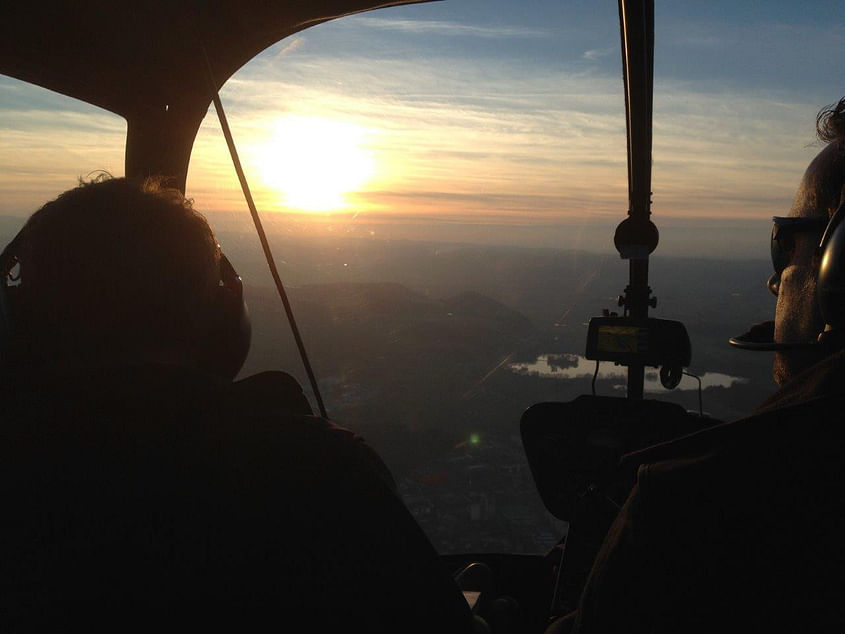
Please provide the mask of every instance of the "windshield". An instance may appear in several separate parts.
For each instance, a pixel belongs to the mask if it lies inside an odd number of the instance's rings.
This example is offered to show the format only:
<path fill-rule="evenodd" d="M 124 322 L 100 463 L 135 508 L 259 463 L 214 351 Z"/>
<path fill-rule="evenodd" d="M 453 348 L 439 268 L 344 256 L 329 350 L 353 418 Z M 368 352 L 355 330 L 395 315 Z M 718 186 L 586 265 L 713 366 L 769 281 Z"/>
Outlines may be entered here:
<path fill-rule="evenodd" d="M 411 511 L 441 552 L 542 552 L 559 540 L 566 526 L 544 510 L 519 441 L 519 417 L 528 406 L 543 401 L 564 401 L 589 392 L 595 365 L 583 359 L 587 319 L 615 306 L 627 282 L 627 267 L 613 248 L 612 233 L 627 211 L 626 139 L 616 3 L 465 0 L 379 10 L 310 28 L 267 49 L 227 82 L 220 93 L 331 418 L 364 436 L 386 460 Z M 654 316 L 684 321 L 692 341 L 692 372 L 702 377 L 704 412 L 725 421 L 747 413 L 773 390 L 769 355 L 746 355 L 727 348 L 726 339 L 773 314 L 774 301 L 767 291 L 770 216 L 786 215 L 803 169 L 814 154 L 814 114 L 841 96 L 829 80 L 841 76 L 842 9 L 825 2 L 761 9 L 758 2 L 660 3 L 656 11 L 653 183 L 653 218 L 662 236 L 651 262 L 650 284 L 659 300 Z M 94 169 L 121 175 L 125 125 L 9 79 L 0 83 L 2 106 L 0 205 L 14 223 Z M 202 124 L 193 152 L 186 192 L 209 219 L 230 259 L 242 276 L 253 321 L 253 346 L 242 375 L 282 368 L 307 384 L 212 109 Z M 686 377 L 675 391 L 664 390 L 651 369 L 646 376 L 646 395 L 698 410 L 698 383 Z M 595 380 L 598 394 L 624 396 L 624 369 L 605 362 Z"/>

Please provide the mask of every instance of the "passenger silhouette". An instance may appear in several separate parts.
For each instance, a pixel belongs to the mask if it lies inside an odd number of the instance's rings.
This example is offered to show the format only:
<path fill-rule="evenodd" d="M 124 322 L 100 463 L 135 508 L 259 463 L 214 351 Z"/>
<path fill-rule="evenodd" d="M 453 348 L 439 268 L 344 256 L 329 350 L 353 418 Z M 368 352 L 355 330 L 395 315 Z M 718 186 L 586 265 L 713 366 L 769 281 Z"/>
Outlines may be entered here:
<path fill-rule="evenodd" d="M 845 494 L 845 428 L 842 423 L 845 406 L 845 319 L 845 279 L 844 229 L 836 230 L 845 213 L 845 99 L 818 114 L 818 136 L 827 144 L 806 169 L 788 218 L 775 218 L 772 251 L 775 273 L 768 286 L 778 297 L 771 349 L 778 348 L 773 374 L 781 388 L 751 416 L 628 456 L 623 464 L 637 471 L 637 483 L 608 533 L 596 559 L 576 613 L 549 626 L 549 632 L 605 633 L 610 632 L 793 632 L 840 631 L 845 623 L 845 538 L 845 513 L 841 510 Z"/>
<path fill-rule="evenodd" d="M 2 255 L 3 368 L 0 452 L 2 503 L 0 621 L 5 631 L 110 630 L 240 631 L 254 629 L 463 632 L 473 629 L 468 606 L 428 540 L 401 502 L 389 472 L 375 452 L 350 432 L 313 415 L 298 383 L 286 373 L 266 373 L 233 383 L 249 346 L 249 330 L 239 277 L 222 253 L 206 221 L 179 192 L 123 179 L 103 179 L 69 190 L 36 212 Z"/>

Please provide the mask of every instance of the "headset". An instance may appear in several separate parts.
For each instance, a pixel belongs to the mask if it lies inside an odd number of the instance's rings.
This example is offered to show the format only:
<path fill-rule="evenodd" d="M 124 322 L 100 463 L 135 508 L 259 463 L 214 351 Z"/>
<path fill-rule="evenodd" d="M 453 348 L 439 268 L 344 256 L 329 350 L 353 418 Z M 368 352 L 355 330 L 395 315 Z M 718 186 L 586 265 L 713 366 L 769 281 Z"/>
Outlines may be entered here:
<path fill-rule="evenodd" d="M 780 274 L 789 262 L 789 257 L 780 244 L 779 237 L 783 232 L 798 229 L 825 229 L 816 250 L 817 272 L 816 301 L 825 324 L 816 341 L 779 343 L 774 341 L 774 321 L 754 325 L 748 332 L 728 340 L 732 346 L 749 351 L 780 351 L 810 349 L 822 346 L 833 349 L 845 347 L 845 186 L 843 188 L 838 207 L 829 220 L 822 217 L 788 218 L 773 217 L 774 223 L 771 246 L 772 261 L 775 272 L 769 282 L 769 288 L 777 294 L 775 289 L 779 283 Z"/>
<path fill-rule="evenodd" d="M 826 325 L 823 332 L 819 336 L 819 343 L 838 345 L 845 342 L 843 335 L 845 328 L 845 229 L 842 224 L 845 217 L 845 187 L 843 187 L 838 208 L 831 217 L 818 248 L 818 267 L 816 293 L 819 308 Z"/>
<path fill-rule="evenodd" d="M 214 311 L 214 326 L 197 350 L 196 359 L 202 369 L 226 380 L 232 380 L 237 375 L 247 358 L 251 341 L 251 322 L 247 305 L 244 299 L 242 280 L 227 257 L 220 250 L 219 279 Z"/>
<path fill-rule="evenodd" d="M 251 323 L 243 292 L 243 282 L 226 256 L 220 251 L 219 280 L 211 316 L 211 324 L 204 336 L 192 348 L 192 355 L 200 370 L 227 380 L 232 380 L 240 370 L 247 356 L 251 340 Z M 37 364 L 30 351 L 30 339 L 32 335 L 21 322 L 21 284 L 25 282 L 25 273 L 19 256 L 26 242 L 26 227 L 23 228 L 5 248 L 0 256 L 0 365 L 6 372 L 24 364 Z"/>

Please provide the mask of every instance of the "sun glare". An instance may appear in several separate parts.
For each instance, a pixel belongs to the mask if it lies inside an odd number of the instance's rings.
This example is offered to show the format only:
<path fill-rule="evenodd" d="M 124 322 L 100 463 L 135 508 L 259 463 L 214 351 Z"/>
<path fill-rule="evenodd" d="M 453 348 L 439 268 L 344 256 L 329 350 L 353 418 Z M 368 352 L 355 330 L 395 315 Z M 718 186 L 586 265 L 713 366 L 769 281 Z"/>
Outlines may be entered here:
<path fill-rule="evenodd" d="M 286 207 L 309 211 L 329 211 L 343 209 L 348 205 L 344 194 L 360 190 L 374 173 L 373 153 L 362 146 L 367 130 L 361 126 L 349 122 L 317 117 L 292 116 L 274 121 L 272 134 L 260 147 L 258 154 L 260 174 L 265 185 L 281 195 L 280 203 Z"/>

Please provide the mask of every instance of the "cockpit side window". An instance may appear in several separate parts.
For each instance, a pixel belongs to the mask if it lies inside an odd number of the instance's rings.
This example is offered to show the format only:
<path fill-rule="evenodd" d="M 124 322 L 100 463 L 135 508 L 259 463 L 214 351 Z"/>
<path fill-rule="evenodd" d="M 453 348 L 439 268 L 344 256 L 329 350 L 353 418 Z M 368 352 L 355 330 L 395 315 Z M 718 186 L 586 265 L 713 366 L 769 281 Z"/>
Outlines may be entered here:
<path fill-rule="evenodd" d="M 78 179 L 91 177 L 102 170 L 116 176 L 124 175 L 124 149 L 126 137 L 126 123 L 122 117 L 72 98 L 8 77 L 0 76 L 0 235 L 4 243 L 14 235 L 27 217 L 47 201 L 77 184 Z"/>

